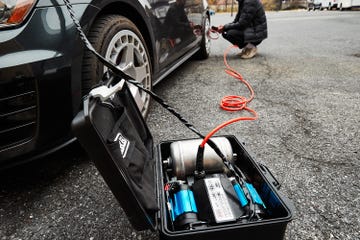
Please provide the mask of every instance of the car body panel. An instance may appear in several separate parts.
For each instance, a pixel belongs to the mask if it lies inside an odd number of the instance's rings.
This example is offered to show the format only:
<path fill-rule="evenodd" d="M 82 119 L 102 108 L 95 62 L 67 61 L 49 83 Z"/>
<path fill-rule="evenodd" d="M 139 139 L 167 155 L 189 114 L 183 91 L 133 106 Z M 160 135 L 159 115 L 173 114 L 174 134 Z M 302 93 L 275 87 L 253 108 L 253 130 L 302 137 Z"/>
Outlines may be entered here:
<path fill-rule="evenodd" d="M 67 10 L 62 0 L 43 0 L 38 2 L 22 24 L 18 26 L 0 30 L 0 108 L 0 121 L 1 125 L 0 132 L 0 167 L 15 164 L 45 153 L 73 139 L 70 129 L 70 124 L 73 117 L 81 108 L 81 73 L 84 50 L 84 45 L 81 41 Z M 186 39 L 169 46 L 168 26 L 164 24 L 167 9 L 176 1 L 152 0 L 147 1 L 119 0 L 72 0 L 72 5 L 85 33 L 89 31 L 96 18 L 103 14 L 118 14 L 127 17 L 136 24 L 143 35 L 150 51 L 153 70 L 153 83 L 157 83 L 199 50 L 201 35 L 197 34 L 189 35 Z M 184 10 L 194 25 L 202 25 L 207 15 L 201 0 L 189 0 Z M 11 89 L 18 89 L 13 93 Z M 168 45 L 162 46 L 165 41 Z"/>

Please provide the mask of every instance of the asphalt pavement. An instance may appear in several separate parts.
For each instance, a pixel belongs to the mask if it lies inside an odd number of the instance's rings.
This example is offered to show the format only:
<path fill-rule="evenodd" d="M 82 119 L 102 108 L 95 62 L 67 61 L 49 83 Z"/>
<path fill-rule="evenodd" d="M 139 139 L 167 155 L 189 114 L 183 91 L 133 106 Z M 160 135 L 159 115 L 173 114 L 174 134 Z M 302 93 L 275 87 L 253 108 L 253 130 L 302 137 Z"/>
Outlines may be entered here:
<path fill-rule="evenodd" d="M 290 240 L 330 239 L 349 240 L 360 239 L 360 192 L 359 188 L 360 154 L 359 120 L 360 116 L 360 30 L 360 11 L 355 11 L 286 11 L 282 12 L 267 12 L 269 36 L 258 48 L 258 54 L 254 59 L 242 60 L 236 55 L 238 50 L 234 49 L 228 55 L 228 63 L 249 81 L 255 92 L 255 99 L 248 105 L 260 115 L 258 120 L 235 123 L 221 130 L 219 134 L 232 134 L 244 141 L 256 160 L 267 166 L 281 183 L 281 192 L 293 201 L 296 209 L 293 220 L 287 227 L 285 239 Z M 0 173 L 0 239 L 158 239 L 158 234 L 150 231 L 137 232 L 132 227 L 123 211 L 109 190 L 96 169 L 79 146 L 75 144 L 58 153 L 36 162 Z M 236 94 L 248 97 L 249 93 L 245 86 L 224 72 L 223 53 L 230 44 L 221 38 L 212 42 L 212 52 L 209 59 L 204 61 L 190 60 L 154 88 L 155 92 L 162 96 L 205 134 L 222 122 L 246 114 L 224 112 L 219 107 L 219 101 L 223 96 Z M 153 101 L 148 119 L 148 123 L 156 145 L 165 140 L 196 137 L 172 116 Z M 214 14 L 212 25 L 226 24 L 234 17 L 229 14 Z"/>

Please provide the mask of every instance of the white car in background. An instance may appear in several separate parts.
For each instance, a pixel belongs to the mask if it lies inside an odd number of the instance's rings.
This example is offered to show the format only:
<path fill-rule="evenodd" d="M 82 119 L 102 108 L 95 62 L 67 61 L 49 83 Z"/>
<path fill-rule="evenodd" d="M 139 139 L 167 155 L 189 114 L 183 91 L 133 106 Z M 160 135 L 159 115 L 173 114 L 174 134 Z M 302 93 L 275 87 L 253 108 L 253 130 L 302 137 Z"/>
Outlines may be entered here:
<path fill-rule="evenodd" d="M 334 8 L 336 9 L 338 6 L 338 1 L 340 0 L 309 0 L 308 3 L 307 9 L 310 11 L 311 10 L 319 9 L 320 10 L 326 9 L 330 10 Z"/>
<path fill-rule="evenodd" d="M 318 8 L 320 10 L 326 9 L 330 10 L 334 8 L 336 9 L 338 6 L 338 1 L 340 0 L 314 0 L 314 4 L 315 8 Z"/>
<path fill-rule="evenodd" d="M 350 9 L 353 7 L 360 7 L 360 0 L 338 0 L 338 6 L 339 10 Z"/>

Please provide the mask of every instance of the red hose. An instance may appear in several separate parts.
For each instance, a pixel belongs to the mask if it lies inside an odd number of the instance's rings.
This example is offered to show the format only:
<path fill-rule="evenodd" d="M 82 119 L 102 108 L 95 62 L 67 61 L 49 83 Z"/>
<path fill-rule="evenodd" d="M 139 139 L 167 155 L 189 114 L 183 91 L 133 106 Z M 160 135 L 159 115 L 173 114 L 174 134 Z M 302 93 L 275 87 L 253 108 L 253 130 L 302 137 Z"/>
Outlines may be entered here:
<path fill-rule="evenodd" d="M 238 46 L 234 45 L 227 48 L 224 53 L 224 63 L 226 67 L 225 72 L 231 76 L 239 80 L 246 85 L 250 92 L 250 98 L 248 99 L 242 96 L 238 96 L 234 95 L 226 96 L 221 100 L 220 105 L 221 108 L 227 111 L 238 111 L 245 110 L 251 113 L 253 116 L 235 118 L 222 123 L 216 127 L 211 131 L 207 134 L 200 145 L 203 149 L 209 138 L 210 138 L 218 131 L 226 126 L 239 121 L 252 120 L 256 120 L 258 117 L 257 113 L 251 108 L 247 107 L 247 103 L 251 102 L 254 98 L 255 94 L 250 84 L 244 79 L 240 73 L 231 68 L 226 59 L 228 52 L 233 48 L 238 48 Z"/>

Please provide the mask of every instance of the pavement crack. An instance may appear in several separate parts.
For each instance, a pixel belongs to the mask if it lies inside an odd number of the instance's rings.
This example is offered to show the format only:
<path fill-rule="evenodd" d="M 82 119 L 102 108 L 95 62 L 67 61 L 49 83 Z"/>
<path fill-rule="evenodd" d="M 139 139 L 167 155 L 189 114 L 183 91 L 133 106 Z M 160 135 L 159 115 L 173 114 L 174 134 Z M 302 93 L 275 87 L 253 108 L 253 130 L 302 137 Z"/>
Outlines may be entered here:
<path fill-rule="evenodd" d="M 289 152 L 293 154 L 295 159 L 301 159 L 307 162 L 312 163 L 318 163 L 317 167 L 318 166 L 326 165 L 334 167 L 334 166 L 339 167 L 358 167 L 360 166 L 356 164 L 351 162 L 345 161 L 336 161 L 338 162 L 332 161 L 327 161 L 323 158 L 316 158 L 307 156 L 304 154 L 299 153 L 290 145 L 286 143 L 289 141 L 287 141 L 290 135 L 286 135 L 288 136 L 282 137 L 280 136 L 282 144 L 286 149 Z"/>
<path fill-rule="evenodd" d="M 264 74 L 265 76 L 261 79 L 260 80 L 259 85 L 262 85 L 263 84 L 268 80 L 272 78 L 272 67 L 271 67 L 269 62 L 266 56 L 262 56 L 261 58 L 262 62 L 261 60 L 261 66 L 262 66 L 264 70 Z"/>

